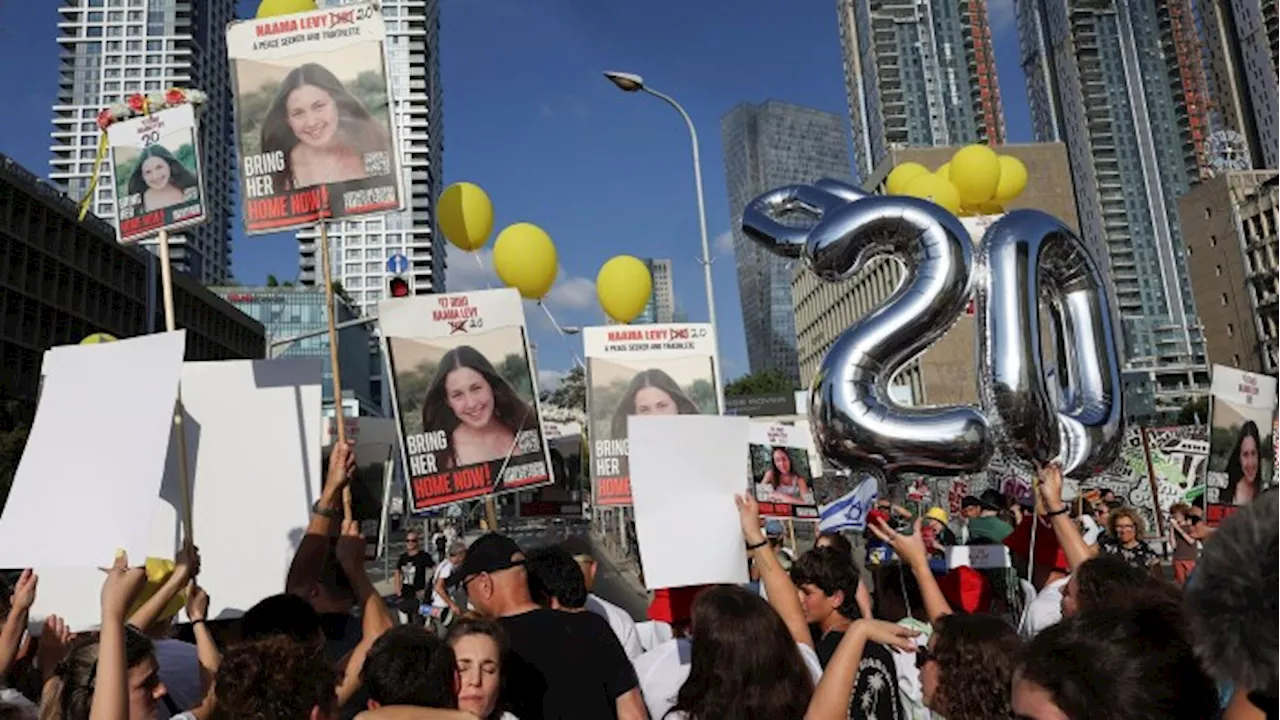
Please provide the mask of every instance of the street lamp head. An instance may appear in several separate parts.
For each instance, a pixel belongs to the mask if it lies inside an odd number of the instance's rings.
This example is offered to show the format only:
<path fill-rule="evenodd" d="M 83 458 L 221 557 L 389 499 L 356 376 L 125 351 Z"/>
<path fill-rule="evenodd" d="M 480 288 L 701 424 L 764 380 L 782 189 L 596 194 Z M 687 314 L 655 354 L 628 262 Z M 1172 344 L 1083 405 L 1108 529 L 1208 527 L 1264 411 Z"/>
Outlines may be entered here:
<path fill-rule="evenodd" d="M 630 73 L 611 71 L 605 71 L 604 76 L 624 92 L 636 92 L 644 88 L 644 82 L 642 77 L 636 74 Z"/>

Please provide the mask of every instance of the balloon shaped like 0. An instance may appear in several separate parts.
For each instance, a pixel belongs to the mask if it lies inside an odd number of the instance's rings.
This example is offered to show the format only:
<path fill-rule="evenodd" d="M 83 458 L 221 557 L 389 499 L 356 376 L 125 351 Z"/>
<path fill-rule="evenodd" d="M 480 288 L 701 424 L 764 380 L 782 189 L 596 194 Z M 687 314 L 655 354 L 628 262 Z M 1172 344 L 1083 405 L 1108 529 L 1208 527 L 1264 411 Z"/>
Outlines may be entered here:
<path fill-rule="evenodd" d="M 968 304 L 972 282 L 972 248 L 965 228 L 954 216 L 929 201 L 897 196 L 870 196 L 853 186 L 825 179 L 812 186 L 790 186 L 767 193 L 750 203 L 743 212 L 743 232 L 772 252 L 789 257 L 804 257 L 810 269 L 824 280 L 834 282 L 849 278 L 874 257 L 891 255 L 906 265 L 906 279 L 887 301 L 840 335 L 824 358 L 811 389 L 809 412 L 817 446 L 825 459 L 846 470 L 871 466 L 886 472 L 921 472 L 937 475 L 975 472 L 985 468 L 992 449 L 986 418 L 979 409 L 966 406 L 906 408 L 890 400 L 887 384 L 899 368 L 943 335 Z M 782 218 L 798 214 L 811 222 L 805 226 L 781 223 Z"/>
<path fill-rule="evenodd" d="M 977 292 L 978 333 L 983 370 L 978 373 L 980 396 L 1005 442 L 1020 457 L 1040 464 L 1059 459 L 1065 472 L 1088 478 L 1108 466 L 1120 449 L 1124 428 L 1119 356 L 1105 280 L 1098 262 L 1080 239 L 1062 222 L 1040 211 L 1016 209 L 989 227 L 981 244 L 979 264 L 985 268 Z M 1040 352 L 1040 299 L 1048 300 L 1055 327 L 1055 339 L 1062 362 L 1046 363 Z M 1059 364 L 1058 387 L 1049 386 L 1046 369 Z"/>

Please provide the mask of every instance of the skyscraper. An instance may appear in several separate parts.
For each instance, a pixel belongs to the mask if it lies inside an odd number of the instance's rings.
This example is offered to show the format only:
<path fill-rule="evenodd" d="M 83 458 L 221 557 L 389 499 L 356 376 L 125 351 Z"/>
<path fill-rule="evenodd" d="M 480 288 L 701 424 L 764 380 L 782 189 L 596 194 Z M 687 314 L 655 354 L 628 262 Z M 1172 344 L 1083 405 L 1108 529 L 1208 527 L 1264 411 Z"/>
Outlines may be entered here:
<path fill-rule="evenodd" d="M 641 258 L 650 272 L 652 280 L 652 291 L 650 299 L 639 316 L 632 320 L 630 324 L 674 323 L 675 312 L 672 279 L 672 264 L 670 259 L 660 258 Z"/>
<path fill-rule="evenodd" d="M 1276 48 L 1280 34 L 1277 0 L 1196 0 L 1212 104 L 1211 113 L 1210 162 L 1218 171 L 1254 168 L 1277 168 L 1280 151 L 1280 119 L 1277 115 L 1278 94 Z"/>
<path fill-rule="evenodd" d="M 1189 39 L 1185 31 L 1186 0 L 1107 0 L 1080 4 L 1068 0 L 1017 0 L 1018 26 L 1036 137 L 1043 141 L 1062 140 L 1068 149 L 1081 232 L 1109 265 L 1124 348 L 1124 368 L 1129 376 L 1144 372 L 1156 390 L 1156 412 L 1171 412 L 1205 387 L 1208 380 L 1203 332 L 1197 316 L 1178 217 L 1178 198 L 1201 178 L 1203 155 L 1197 141 L 1195 116 L 1205 110 L 1186 75 Z"/>
<path fill-rule="evenodd" d="M 353 306 L 366 316 L 377 314 L 377 304 L 384 296 L 388 279 L 387 260 L 397 254 L 403 255 L 409 262 L 408 276 L 413 294 L 444 292 L 445 244 L 435 242 L 436 232 L 433 204 L 443 188 L 441 164 L 443 153 L 442 90 L 439 68 L 439 0 L 384 0 L 381 4 L 386 26 L 388 69 L 392 88 L 393 116 L 398 128 L 407 204 L 405 211 L 330 223 L 328 229 L 333 280 L 341 283 Z M 316 285 L 321 271 L 316 260 L 318 230 L 310 229 L 298 232 L 301 285 Z M 371 347 L 374 397 L 381 397 L 383 364 L 376 342 Z M 364 0 L 318 0 L 318 8 L 355 4 Z"/>
<path fill-rule="evenodd" d="M 1005 128 L 986 4 L 986 0 L 836 0 L 854 145 L 854 158 L 858 176 L 865 179 L 885 158 L 892 148 L 1004 143 Z"/>
<path fill-rule="evenodd" d="M 159 91 L 174 86 L 201 89 L 209 98 L 199 111 L 202 169 L 207 223 L 171 236 L 173 266 L 207 284 L 226 283 L 230 276 L 229 238 L 234 177 L 231 100 L 224 27 L 233 19 L 233 3 L 226 0 L 63 0 L 57 29 L 60 52 L 59 84 L 54 109 L 50 181 L 77 201 L 89 192 L 100 134 L 95 122 L 98 111 L 132 94 Z M 89 212 L 114 221 L 116 197 L 109 161 L 103 162 Z"/>
<path fill-rule="evenodd" d="M 847 180 L 850 176 L 847 136 L 842 118 L 834 114 L 775 101 L 768 101 L 758 105 L 739 104 L 722 118 L 721 131 L 741 306 L 751 373 L 774 370 L 798 381 L 795 322 L 791 291 L 792 262 L 769 253 L 743 235 L 740 221 L 744 206 L 758 195 L 784 185 L 812 182 L 825 177 Z"/>

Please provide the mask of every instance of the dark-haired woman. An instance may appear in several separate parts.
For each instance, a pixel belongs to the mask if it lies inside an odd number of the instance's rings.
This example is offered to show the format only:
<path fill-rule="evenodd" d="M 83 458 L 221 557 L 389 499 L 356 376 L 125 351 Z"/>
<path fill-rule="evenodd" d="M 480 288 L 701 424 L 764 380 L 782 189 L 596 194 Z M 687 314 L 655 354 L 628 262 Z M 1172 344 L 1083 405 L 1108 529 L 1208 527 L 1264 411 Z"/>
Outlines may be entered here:
<path fill-rule="evenodd" d="M 1021 720 L 1199 720 L 1216 717 L 1219 704 L 1218 690 L 1195 658 L 1185 634 L 1183 617 L 1176 602 L 1156 602 L 1146 607 L 1106 608 L 1081 612 L 1042 631 L 1026 647 L 1013 679 L 1013 708 Z"/>
<path fill-rule="evenodd" d="M 630 383 L 615 411 L 611 425 L 611 431 L 614 439 L 627 438 L 627 417 L 634 415 L 658 415 L 701 414 L 698 406 L 686 396 L 674 379 L 667 373 L 659 369 L 647 369 L 637 374 Z"/>
<path fill-rule="evenodd" d="M 460 346 L 444 354 L 423 402 L 423 432 L 445 431 L 449 437 L 449 448 L 435 453 L 439 469 L 462 467 L 504 458 L 512 454 L 520 431 L 537 427 L 538 419 L 532 408 L 520 398 L 513 387 L 497 371 L 485 356 L 471 346 Z"/>
<path fill-rule="evenodd" d="M 463 617 L 450 628 L 447 641 L 454 652 L 457 664 L 458 694 L 458 708 L 484 720 L 516 720 L 515 716 L 500 709 L 498 704 L 502 685 L 502 664 L 506 651 L 506 637 L 501 626 L 492 620 L 478 616 L 468 615 Z"/>
<path fill-rule="evenodd" d="M 774 447 L 770 453 L 771 461 L 770 468 L 766 470 L 760 481 L 758 488 L 765 497 L 759 499 L 767 501 L 795 504 L 813 504 L 814 498 L 807 479 L 795 471 L 792 456 L 786 447 Z"/>
<path fill-rule="evenodd" d="M 1222 491 L 1222 503 L 1234 505 L 1248 504 L 1261 490 L 1259 481 L 1260 459 L 1262 445 L 1257 423 L 1247 420 L 1241 427 L 1237 441 L 1231 452 L 1226 466 L 1227 486 Z"/>
<path fill-rule="evenodd" d="M 881 521 L 869 526 L 876 535 L 889 544 L 917 581 L 925 609 L 933 628 L 927 647 L 918 650 L 916 658 L 925 706 L 951 720 L 1007 719 L 1012 717 L 1010 690 L 1013 670 L 1020 647 L 1016 630 L 1001 619 L 987 614 L 957 615 L 953 613 L 929 565 L 921 530 L 921 520 L 916 519 L 912 534 L 901 534 Z"/>
<path fill-rule="evenodd" d="M 701 592 L 693 603 L 691 653 L 688 676 L 675 695 L 674 704 L 660 716 L 674 720 L 710 720 L 722 718 L 803 718 L 822 672 L 796 588 L 781 566 L 760 527 L 759 509 L 754 497 L 749 494 L 736 498 L 744 539 L 769 597 L 768 602 L 749 590 L 734 586 L 716 586 Z M 665 698 L 646 698 L 651 707 Z"/>
<path fill-rule="evenodd" d="M 261 133 L 261 153 L 283 153 L 284 170 L 275 176 L 277 191 L 361 179 L 370 175 L 365 158 L 368 153 L 391 153 L 391 147 L 385 130 L 358 99 L 352 95 L 331 71 L 316 63 L 307 63 L 292 70 L 286 75 L 276 96 L 263 119 Z"/>
<path fill-rule="evenodd" d="M 139 156 L 137 165 L 129 178 L 127 188 L 129 195 L 141 195 L 144 213 L 172 206 L 183 202 L 186 197 L 186 190 L 198 186 L 198 179 L 186 169 L 168 149 L 157 143 L 144 148 Z"/>

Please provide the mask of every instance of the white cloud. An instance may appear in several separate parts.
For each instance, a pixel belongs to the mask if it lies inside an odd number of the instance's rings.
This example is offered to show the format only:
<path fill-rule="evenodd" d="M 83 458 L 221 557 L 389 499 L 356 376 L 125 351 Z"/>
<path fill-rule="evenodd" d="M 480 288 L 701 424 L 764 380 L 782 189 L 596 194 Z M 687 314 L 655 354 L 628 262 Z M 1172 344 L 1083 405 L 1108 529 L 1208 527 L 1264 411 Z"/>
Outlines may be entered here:
<path fill-rule="evenodd" d="M 561 274 L 546 299 L 546 303 L 554 308 L 564 310 L 585 310 L 593 307 L 597 300 L 594 281 L 580 276 L 569 276 L 561 270 Z"/>
<path fill-rule="evenodd" d="M 719 256 L 723 255 L 732 257 L 734 254 L 734 238 L 731 230 L 726 230 L 716 236 L 713 240 L 713 252 L 714 256 Z"/>
<path fill-rule="evenodd" d="M 549 392 L 554 392 L 567 374 L 565 371 L 550 369 L 539 369 L 537 375 L 538 387 L 540 391 Z"/>
<path fill-rule="evenodd" d="M 446 276 L 446 285 L 449 291 L 456 292 L 504 287 L 493 268 L 492 250 L 483 249 L 474 253 L 466 253 L 449 244 L 447 252 L 448 268 Z M 577 311 L 591 309 L 596 301 L 594 281 L 586 277 L 569 275 L 561 266 L 555 283 L 544 302 L 555 311 Z"/>

